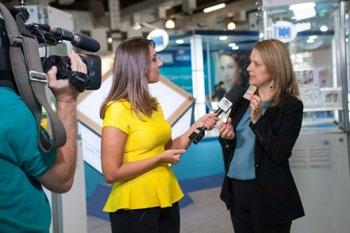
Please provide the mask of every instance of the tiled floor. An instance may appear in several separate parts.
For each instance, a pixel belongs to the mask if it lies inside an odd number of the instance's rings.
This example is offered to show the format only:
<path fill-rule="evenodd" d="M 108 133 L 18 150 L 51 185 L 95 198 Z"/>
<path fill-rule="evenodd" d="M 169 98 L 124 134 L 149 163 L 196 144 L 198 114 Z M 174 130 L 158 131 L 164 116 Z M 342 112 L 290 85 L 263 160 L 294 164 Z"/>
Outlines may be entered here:
<path fill-rule="evenodd" d="M 189 193 L 188 193 L 191 198 L 193 202 L 185 207 L 180 209 L 181 219 L 181 233 L 233 233 L 232 227 L 229 214 L 223 202 L 219 198 L 220 188 L 213 188 L 209 189 L 206 189 Z M 88 233 L 110 233 L 110 225 L 108 221 L 101 220 L 92 216 L 88 216 Z"/>

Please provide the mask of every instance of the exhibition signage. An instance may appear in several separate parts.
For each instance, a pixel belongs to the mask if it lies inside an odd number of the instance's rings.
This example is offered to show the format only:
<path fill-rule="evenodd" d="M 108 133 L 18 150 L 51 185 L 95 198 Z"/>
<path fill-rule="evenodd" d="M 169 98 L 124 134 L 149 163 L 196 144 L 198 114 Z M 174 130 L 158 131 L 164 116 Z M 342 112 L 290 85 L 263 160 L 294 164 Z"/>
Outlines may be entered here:
<path fill-rule="evenodd" d="M 273 25 L 274 31 L 274 38 L 280 40 L 285 43 L 289 42 L 295 39 L 297 32 L 295 27 L 291 22 L 285 21 L 278 21 Z"/>
<path fill-rule="evenodd" d="M 155 51 L 157 52 L 161 51 L 165 49 L 169 42 L 169 36 L 167 32 L 165 30 L 161 29 L 154 29 L 148 34 L 147 39 L 153 40 L 155 44 Z"/>

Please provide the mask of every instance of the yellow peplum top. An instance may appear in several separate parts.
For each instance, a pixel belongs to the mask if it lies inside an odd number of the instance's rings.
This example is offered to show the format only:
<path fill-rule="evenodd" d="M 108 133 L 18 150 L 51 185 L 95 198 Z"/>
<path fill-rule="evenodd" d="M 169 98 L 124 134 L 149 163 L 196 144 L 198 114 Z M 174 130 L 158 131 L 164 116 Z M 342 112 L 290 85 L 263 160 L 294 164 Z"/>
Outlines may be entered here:
<path fill-rule="evenodd" d="M 141 120 L 132 109 L 130 103 L 124 100 L 110 102 L 107 108 L 103 122 L 103 127 L 111 126 L 123 131 L 128 135 L 124 156 L 124 163 L 147 159 L 157 155 L 163 152 L 166 144 L 169 140 L 171 136 L 171 127 L 165 119 L 160 105 L 158 105 L 158 110 L 154 112 L 151 117 L 142 115 Z M 154 207 L 168 207 L 182 198 L 183 194 L 175 176 L 168 164 L 163 164 L 145 173 L 127 181 L 120 181 L 113 183 L 111 192 L 103 209 L 106 212 L 114 212 L 120 209 L 138 209 Z"/>

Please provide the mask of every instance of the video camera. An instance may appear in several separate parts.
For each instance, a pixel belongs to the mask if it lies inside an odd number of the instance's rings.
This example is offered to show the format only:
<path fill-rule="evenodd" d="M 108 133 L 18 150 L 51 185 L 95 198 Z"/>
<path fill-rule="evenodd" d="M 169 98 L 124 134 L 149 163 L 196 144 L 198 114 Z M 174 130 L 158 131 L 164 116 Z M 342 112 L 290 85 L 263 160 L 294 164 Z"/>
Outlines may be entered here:
<path fill-rule="evenodd" d="M 21 7 L 7 7 L 16 21 L 21 34 L 27 36 L 30 34 L 32 38 L 36 38 L 40 46 L 53 46 L 57 45 L 63 41 L 70 41 L 74 47 L 91 52 L 97 52 L 100 48 L 100 44 L 92 38 L 81 33 L 73 33 L 67 30 L 60 28 L 51 29 L 49 25 L 45 24 L 25 24 L 29 18 L 29 14 L 27 10 L 23 5 L 25 1 L 21 1 Z M 52 55 L 48 57 L 46 53 L 44 57 L 41 58 L 42 67 L 44 72 L 46 72 L 53 66 L 57 66 L 57 78 L 59 79 L 68 78 L 71 85 L 80 92 L 86 90 L 96 90 L 100 88 L 101 84 L 101 60 L 99 56 L 88 54 L 81 54 L 79 55 L 87 68 L 87 74 L 71 71 L 70 62 L 67 56 L 61 57 L 62 56 Z"/>
<path fill-rule="evenodd" d="M 6 6 L 0 2 L 0 86 L 4 87 L 8 87 L 16 91 L 21 97 L 34 116 L 38 132 L 39 145 L 42 151 L 47 152 L 57 149 L 65 145 L 67 139 L 64 125 L 46 95 L 47 76 L 47 72 L 53 65 L 57 66 L 57 78 L 68 78 L 70 85 L 81 92 L 87 89 L 95 90 L 99 88 L 101 84 L 101 61 L 100 57 L 91 55 L 80 55 L 87 68 L 87 74 L 72 71 L 69 60 L 66 56 L 62 57 L 58 56 L 51 56 L 47 57 L 47 45 L 56 45 L 64 40 L 70 41 L 74 46 L 88 51 L 95 52 L 99 50 L 100 46 L 98 42 L 87 36 L 79 33 L 75 34 L 69 31 L 60 28 L 52 29 L 46 24 L 25 24 L 29 18 L 29 14 L 22 0 L 18 8 Z M 40 123 L 43 115 L 44 109 L 49 125 L 47 133 L 43 131 Z M 38 49 L 45 44 L 45 55 L 42 59 Z"/>

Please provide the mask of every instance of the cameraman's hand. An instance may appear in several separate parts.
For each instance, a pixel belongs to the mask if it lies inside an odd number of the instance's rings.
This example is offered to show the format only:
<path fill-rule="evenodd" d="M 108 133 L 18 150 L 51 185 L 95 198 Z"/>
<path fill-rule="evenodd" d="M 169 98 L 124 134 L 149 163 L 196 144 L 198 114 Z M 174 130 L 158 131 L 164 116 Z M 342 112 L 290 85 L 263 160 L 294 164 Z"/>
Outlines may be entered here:
<path fill-rule="evenodd" d="M 39 182 L 48 189 L 55 192 L 66 192 L 71 188 L 73 181 L 75 171 L 77 156 L 77 127 L 76 100 L 79 93 L 74 87 L 70 86 L 68 79 L 61 79 L 57 80 L 56 73 L 57 75 L 57 67 L 53 66 L 48 72 L 48 86 L 52 91 L 56 98 L 56 102 L 57 114 L 62 123 L 66 133 L 66 143 L 57 150 L 58 154 L 55 162 L 45 174 L 38 178 Z M 74 51 L 68 55 L 70 60 L 72 71 L 76 71 L 86 73 L 86 66 L 80 58 Z"/>
<path fill-rule="evenodd" d="M 54 66 L 48 71 L 48 85 L 54 94 L 57 102 L 75 102 L 77 97 L 79 93 L 74 87 L 70 86 L 69 81 L 68 79 L 61 79 L 57 80 L 56 73 L 57 75 L 57 68 L 58 67 Z M 72 71 L 76 71 L 81 72 L 86 74 L 87 73 L 87 69 L 85 64 L 81 59 L 78 54 L 73 51 L 72 52 L 68 54 L 69 60 L 70 58 L 71 67 Z"/>

